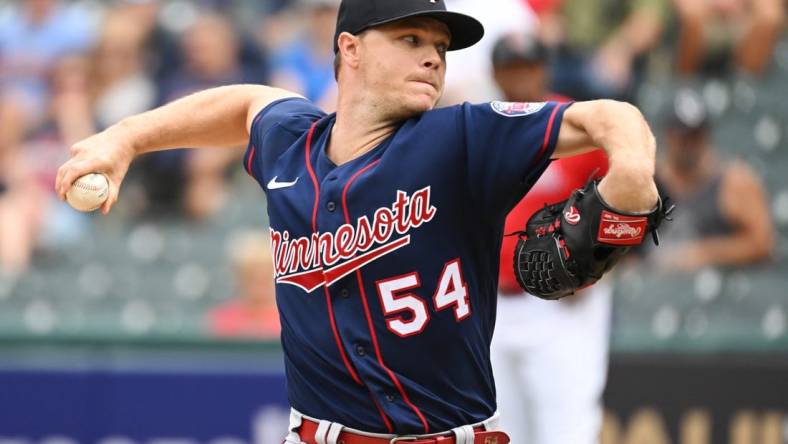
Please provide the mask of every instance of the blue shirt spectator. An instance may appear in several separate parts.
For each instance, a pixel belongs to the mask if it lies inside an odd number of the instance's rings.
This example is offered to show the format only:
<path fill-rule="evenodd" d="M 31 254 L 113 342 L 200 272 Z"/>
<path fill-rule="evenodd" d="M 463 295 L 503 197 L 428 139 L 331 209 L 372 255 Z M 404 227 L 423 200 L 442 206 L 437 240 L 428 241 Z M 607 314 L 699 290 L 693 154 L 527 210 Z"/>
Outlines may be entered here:
<path fill-rule="evenodd" d="M 41 2 L 25 1 L 12 6 L 5 14 L 0 15 L 0 88 L 19 94 L 38 110 L 42 109 L 47 98 L 46 74 L 53 62 L 66 54 L 85 51 L 92 45 L 95 34 L 90 16 L 85 9 L 75 6 L 66 6 L 55 0 Z"/>
<path fill-rule="evenodd" d="M 339 2 L 335 0 L 303 0 L 296 8 L 297 16 L 306 18 L 302 35 L 274 53 L 272 85 L 301 94 L 327 112 L 333 111 L 336 106 L 337 92 L 334 71 L 333 35 Z"/>
<path fill-rule="evenodd" d="M 300 89 L 307 98 L 314 102 L 320 102 L 335 86 L 335 81 L 333 67 L 333 55 L 329 52 L 325 54 L 316 54 L 307 40 L 302 39 L 294 42 L 274 56 L 273 65 L 274 71 L 279 75 L 287 75 L 296 77 L 291 80 L 300 83 Z"/>

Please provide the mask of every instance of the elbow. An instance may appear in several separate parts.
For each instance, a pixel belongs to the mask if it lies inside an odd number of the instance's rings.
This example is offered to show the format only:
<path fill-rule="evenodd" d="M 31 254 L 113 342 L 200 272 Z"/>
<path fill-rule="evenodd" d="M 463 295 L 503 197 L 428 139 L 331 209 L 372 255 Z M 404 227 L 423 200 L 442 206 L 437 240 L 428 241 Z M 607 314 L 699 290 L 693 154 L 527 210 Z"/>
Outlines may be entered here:
<path fill-rule="evenodd" d="M 628 102 L 613 101 L 613 104 L 619 108 L 621 112 L 631 116 L 632 120 L 642 125 L 646 124 L 645 118 L 639 108 L 632 104 Z"/>
<path fill-rule="evenodd" d="M 601 136 L 606 136 L 611 132 L 616 131 L 623 125 L 629 125 L 634 121 L 642 121 L 644 118 L 638 108 L 629 103 L 625 102 L 608 99 L 603 99 L 590 102 L 593 105 L 588 114 L 591 125 L 587 125 L 602 132 Z"/>
<path fill-rule="evenodd" d="M 598 106 L 596 115 L 610 126 L 615 127 L 622 123 L 630 124 L 631 122 L 645 123 L 645 118 L 639 109 L 631 103 L 608 99 L 594 101 Z"/>
<path fill-rule="evenodd" d="M 770 230 L 756 237 L 752 247 L 753 259 L 757 261 L 761 261 L 769 259 L 772 257 L 774 250 L 774 233 Z"/>
<path fill-rule="evenodd" d="M 630 148 L 642 149 L 645 155 L 651 158 L 655 158 L 656 152 L 656 139 L 641 111 L 635 106 L 630 103 L 612 100 L 598 100 L 598 108 L 593 114 L 593 118 L 598 119 L 600 131 L 599 140 L 609 140 L 620 134 L 628 134 L 633 142 L 639 146 Z"/>
<path fill-rule="evenodd" d="M 765 224 L 765 223 L 758 226 L 752 226 L 741 233 L 741 254 L 746 263 L 755 263 L 770 260 L 773 256 L 775 245 L 775 235 L 773 227 L 771 223 Z"/>
<path fill-rule="evenodd" d="M 611 99 L 599 99 L 599 100 L 592 101 L 600 107 L 600 111 L 610 113 L 615 113 L 616 111 L 623 112 L 635 112 L 639 113 L 638 108 L 628 102 Z"/>

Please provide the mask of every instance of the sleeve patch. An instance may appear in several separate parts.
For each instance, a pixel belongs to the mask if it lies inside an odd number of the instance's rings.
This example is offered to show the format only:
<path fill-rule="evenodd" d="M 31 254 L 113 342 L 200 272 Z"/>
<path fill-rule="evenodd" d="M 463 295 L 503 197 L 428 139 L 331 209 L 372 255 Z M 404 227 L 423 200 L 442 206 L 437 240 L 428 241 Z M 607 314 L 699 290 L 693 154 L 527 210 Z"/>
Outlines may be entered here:
<path fill-rule="evenodd" d="M 536 113 L 543 109 L 548 104 L 545 102 L 534 102 L 530 103 L 520 102 L 510 102 L 494 101 L 490 103 L 491 108 L 498 114 L 507 117 L 522 117 Z"/>

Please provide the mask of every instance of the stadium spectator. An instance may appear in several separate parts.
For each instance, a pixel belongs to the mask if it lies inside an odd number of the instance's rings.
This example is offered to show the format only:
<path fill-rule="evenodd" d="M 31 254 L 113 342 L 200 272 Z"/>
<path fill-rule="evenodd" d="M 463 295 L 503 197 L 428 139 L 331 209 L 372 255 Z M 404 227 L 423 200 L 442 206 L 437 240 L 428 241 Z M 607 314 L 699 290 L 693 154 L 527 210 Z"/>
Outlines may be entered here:
<path fill-rule="evenodd" d="M 297 6 L 304 9 L 304 15 L 307 19 L 303 35 L 288 44 L 274 53 L 273 64 L 272 85 L 280 87 L 303 95 L 328 112 L 332 111 L 336 106 L 336 84 L 334 76 L 334 68 L 333 37 L 339 1 L 335 0 L 301 0 Z"/>
<path fill-rule="evenodd" d="M 96 131 L 93 124 L 91 99 L 89 89 L 89 62 L 86 56 L 70 55 L 52 63 L 45 87 L 50 93 L 50 99 L 45 112 L 41 117 L 38 124 L 27 132 L 24 139 L 15 150 L 14 168 L 9 176 L 9 190 L 0 197 L 0 269 L 14 273 L 22 272 L 28 267 L 43 230 L 58 230 L 64 239 L 69 237 L 66 231 L 76 229 L 72 220 L 66 217 L 55 217 L 56 207 L 64 207 L 63 203 L 56 199 L 52 190 L 58 166 L 67 156 L 67 147 Z"/>
<path fill-rule="evenodd" d="M 156 104 L 156 88 L 154 82 L 145 69 L 146 59 L 144 49 L 145 42 L 148 37 L 146 26 L 139 24 L 135 11 L 120 7 L 109 11 L 104 20 L 93 55 L 93 68 L 95 77 L 92 87 L 95 100 L 95 116 L 100 128 L 105 128 L 121 119 L 150 109 Z"/>
<path fill-rule="evenodd" d="M 91 45 L 93 32 L 90 18 L 84 10 L 76 6 L 66 5 L 56 0 L 25 0 L 11 3 L 8 12 L 0 17 L 0 183 L 2 188 L 9 189 L 13 186 L 11 175 L 20 168 L 17 164 L 20 156 L 15 152 L 28 129 L 37 124 L 45 112 L 49 98 L 46 77 L 54 62 L 64 55 L 84 51 Z"/>
<path fill-rule="evenodd" d="M 741 160 L 726 162 L 719 158 L 710 135 L 710 123 L 701 97 L 690 90 L 682 90 L 677 95 L 666 133 L 664 161 L 659 164 L 657 173 L 658 183 L 676 203 L 675 219 L 664 231 L 664 246 L 654 250 L 653 257 L 663 269 L 690 272 L 709 266 L 740 266 L 768 259 L 773 248 L 774 230 L 769 211 L 767 194 L 758 176 L 748 164 Z"/>
<path fill-rule="evenodd" d="M 610 285 L 604 281 L 585 291 L 559 301 L 546 301 L 524 293 L 517 283 L 511 265 L 518 236 L 506 236 L 502 244 L 497 319 L 491 354 L 502 424 L 514 443 L 565 444 L 590 444 L 598 441 L 602 420 L 601 394 L 605 387 L 612 298 Z M 547 50 L 537 39 L 520 33 L 504 35 L 495 45 L 492 52 L 495 79 L 507 100 L 521 102 L 566 101 L 566 99 L 548 92 Z M 600 149 L 583 155 L 554 161 L 528 194 L 510 213 L 506 220 L 505 233 L 521 232 L 531 215 L 548 203 L 554 203 L 567 199 L 572 191 L 583 186 L 592 175 L 602 176 L 607 170 L 607 158 Z"/>
<path fill-rule="evenodd" d="M 139 175 L 149 200 L 149 213 L 153 215 L 167 214 L 178 216 L 184 214 L 194 219 L 203 219 L 214 214 L 223 206 L 225 198 L 225 171 L 243 154 L 240 150 L 203 150 L 197 151 L 179 150 L 147 155 L 136 166 L 133 175 Z M 218 14 L 204 13 L 198 17 L 184 33 L 181 41 L 184 65 L 161 83 L 159 92 L 159 104 L 165 103 L 206 88 L 239 83 L 255 83 L 255 70 L 247 69 L 240 59 L 240 39 L 229 19 Z"/>
<path fill-rule="evenodd" d="M 670 9 L 667 0 L 563 0 L 550 2 L 530 0 L 534 5 L 541 18 L 540 36 L 547 45 L 555 50 L 555 57 L 552 64 L 553 78 L 553 89 L 557 92 L 581 100 L 604 98 L 622 99 L 632 101 L 643 76 L 647 52 L 659 44 Z"/>
<path fill-rule="evenodd" d="M 46 76 L 53 62 L 67 54 L 87 51 L 92 43 L 93 37 L 92 21 L 85 11 L 76 6 L 66 5 L 56 0 L 24 0 L 12 6 L 10 12 L 0 17 L 0 82 L 5 98 L 17 100 L 16 104 L 28 112 L 33 113 L 44 110 L 48 95 Z"/>
<path fill-rule="evenodd" d="M 17 276 L 26 270 L 30 263 L 41 221 L 40 214 L 40 205 L 42 201 L 42 193 L 30 171 L 28 165 L 20 160 L 16 160 L 14 171 L 6 176 L 7 185 L 3 184 L 0 193 L 0 275 Z"/>
<path fill-rule="evenodd" d="M 236 294 L 233 298 L 214 308 L 209 314 L 209 328 L 214 335 L 228 337 L 277 338 L 280 332 L 279 317 L 275 297 L 272 256 L 268 237 L 255 232 L 242 234 L 231 245 L 230 260 L 235 276 Z"/>
<path fill-rule="evenodd" d="M 259 83 L 259 79 L 249 73 L 254 69 L 244 64 L 240 56 L 241 50 L 241 37 L 228 17 L 213 13 L 205 12 L 198 16 L 183 34 L 180 43 L 185 65 L 164 81 L 161 87 L 159 104 L 162 104 L 206 88 L 236 83 Z"/>
<path fill-rule="evenodd" d="M 142 36 L 142 47 L 144 62 L 144 68 L 149 76 L 153 78 L 157 83 L 163 81 L 182 65 L 182 58 L 177 38 L 173 31 L 163 25 L 160 16 L 162 4 L 161 0 L 117 0 L 110 13 L 124 17 L 135 26 Z"/>
<path fill-rule="evenodd" d="M 783 0 L 673 0 L 680 24 L 679 43 L 677 51 L 677 67 L 679 74 L 686 76 L 701 74 L 719 74 L 728 70 L 731 65 L 744 72 L 757 75 L 763 73 L 770 63 L 775 45 L 782 31 L 785 20 L 785 4 Z"/>
<path fill-rule="evenodd" d="M 478 19 L 485 27 L 485 36 L 478 44 L 460 51 L 453 51 L 447 54 L 447 65 L 451 67 L 472 67 L 472 69 L 448 69 L 446 75 L 446 84 L 441 105 L 459 104 L 466 101 L 474 103 L 488 101 L 492 97 L 500 98 L 501 94 L 494 80 L 490 74 L 492 67 L 490 56 L 493 46 L 500 37 L 511 32 L 534 32 L 537 26 L 537 18 L 528 5 L 522 0 L 497 0 L 494 7 L 489 7 L 488 3 L 472 0 L 449 0 L 446 5 L 452 10 L 467 14 Z"/>

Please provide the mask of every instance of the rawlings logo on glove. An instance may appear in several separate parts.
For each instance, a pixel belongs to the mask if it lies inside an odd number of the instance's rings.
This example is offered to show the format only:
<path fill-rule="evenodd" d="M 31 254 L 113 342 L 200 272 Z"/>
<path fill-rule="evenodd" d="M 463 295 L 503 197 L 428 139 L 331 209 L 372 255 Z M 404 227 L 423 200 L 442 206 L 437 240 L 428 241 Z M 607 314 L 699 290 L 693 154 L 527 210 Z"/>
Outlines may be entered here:
<path fill-rule="evenodd" d="M 670 220 L 669 216 L 675 207 L 666 205 L 667 199 L 660 198 L 656 209 L 646 214 L 632 214 L 618 211 L 608 206 L 602 199 L 597 190 L 598 181 L 591 181 L 582 189 L 577 189 L 568 200 L 548 206 L 534 214 L 529 220 L 524 232 L 519 233 L 520 239 L 515 249 L 514 262 L 514 272 L 520 286 L 529 293 L 544 299 L 559 299 L 593 284 L 615 265 L 631 247 L 641 244 L 647 234 L 651 233 L 655 244 L 659 244 L 657 229 L 664 220 Z"/>
<path fill-rule="evenodd" d="M 602 211 L 600 227 L 597 239 L 599 242 L 617 245 L 638 245 L 642 242 L 647 227 L 648 217 L 628 217 L 606 211 Z"/>

